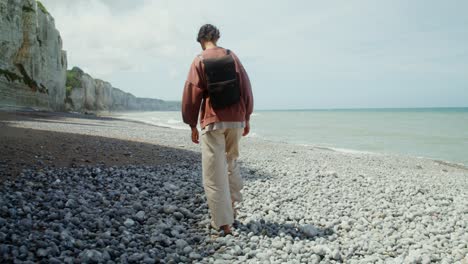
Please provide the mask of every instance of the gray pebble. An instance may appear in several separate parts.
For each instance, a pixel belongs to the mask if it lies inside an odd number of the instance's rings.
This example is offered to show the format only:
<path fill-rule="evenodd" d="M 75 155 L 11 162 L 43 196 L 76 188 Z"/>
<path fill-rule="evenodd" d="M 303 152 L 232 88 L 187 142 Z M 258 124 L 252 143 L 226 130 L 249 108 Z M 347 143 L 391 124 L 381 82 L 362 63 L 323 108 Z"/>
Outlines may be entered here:
<path fill-rule="evenodd" d="M 192 247 L 188 246 L 186 246 L 183 248 L 183 252 L 187 254 L 188 254 L 193 251 Z"/>
<path fill-rule="evenodd" d="M 102 253 L 97 250 L 91 249 L 93 250 L 86 250 L 81 253 L 80 254 L 80 259 L 82 262 L 91 263 L 101 263 L 103 262 L 103 258 Z"/>
<path fill-rule="evenodd" d="M 186 247 L 187 245 L 188 247 L 188 243 L 184 240 L 182 239 L 178 239 L 175 241 L 175 245 L 180 249 L 182 249 Z"/>
<path fill-rule="evenodd" d="M 145 220 L 145 212 L 143 211 L 139 211 L 135 216 L 137 220 L 141 222 L 141 221 Z"/>
<path fill-rule="evenodd" d="M 193 252 L 192 251 L 189 255 L 190 258 L 193 259 L 197 260 L 202 258 L 200 254 Z"/>
<path fill-rule="evenodd" d="M 127 218 L 124 223 L 125 226 L 128 227 L 132 227 L 135 223 L 132 219 L 128 218 Z"/>

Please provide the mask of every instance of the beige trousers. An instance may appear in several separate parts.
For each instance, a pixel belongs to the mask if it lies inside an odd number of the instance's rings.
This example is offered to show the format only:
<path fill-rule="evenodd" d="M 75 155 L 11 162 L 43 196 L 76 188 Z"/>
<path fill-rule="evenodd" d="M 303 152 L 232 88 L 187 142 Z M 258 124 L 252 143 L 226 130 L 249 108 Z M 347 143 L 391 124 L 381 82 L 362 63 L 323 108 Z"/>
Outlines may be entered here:
<path fill-rule="evenodd" d="M 202 161 L 203 183 L 211 216 L 211 222 L 214 227 L 218 228 L 223 225 L 230 225 L 234 222 L 232 202 L 240 202 L 242 199 L 241 191 L 243 184 L 237 159 L 239 155 L 239 142 L 244 128 L 227 128 L 225 129 L 219 129 L 202 133 L 201 139 L 202 147 Z"/>

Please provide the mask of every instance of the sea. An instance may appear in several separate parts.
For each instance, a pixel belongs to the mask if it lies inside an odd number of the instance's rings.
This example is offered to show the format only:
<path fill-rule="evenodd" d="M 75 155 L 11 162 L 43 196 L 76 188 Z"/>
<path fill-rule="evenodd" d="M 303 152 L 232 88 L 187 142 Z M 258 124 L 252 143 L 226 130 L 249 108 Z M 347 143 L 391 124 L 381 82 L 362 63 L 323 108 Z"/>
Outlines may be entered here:
<path fill-rule="evenodd" d="M 330 148 L 338 151 L 395 154 L 427 158 L 468 166 L 468 107 L 461 108 L 439 108 L 377 109 L 331 109 L 309 110 L 259 110 L 254 112 L 251 117 L 251 132 L 249 136 L 269 140 L 309 146 Z M 183 123 L 180 112 L 129 112 L 113 114 L 117 117 L 172 128 L 189 130 L 188 126 Z"/>

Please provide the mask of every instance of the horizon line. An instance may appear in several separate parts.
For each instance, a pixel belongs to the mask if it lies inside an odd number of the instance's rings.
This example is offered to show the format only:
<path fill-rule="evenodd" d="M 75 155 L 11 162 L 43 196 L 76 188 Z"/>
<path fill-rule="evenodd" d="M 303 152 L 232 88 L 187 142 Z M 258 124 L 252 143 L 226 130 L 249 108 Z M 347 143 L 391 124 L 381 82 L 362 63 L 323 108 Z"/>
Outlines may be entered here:
<path fill-rule="evenodd" d="M 351 108 L 347 107 L 341 108 L 340 107 L 336 108 L 282 108 L 278 109 L 278 108 L 275 109 L 271 108 L 269 109 L 265 108 L 254 110 L 255 111 L 325 111 L 348 110 L 408 110 L 441 109 L 468 109 L 468 106 L 438 106 L 434 107 L 361 107 Z"/>

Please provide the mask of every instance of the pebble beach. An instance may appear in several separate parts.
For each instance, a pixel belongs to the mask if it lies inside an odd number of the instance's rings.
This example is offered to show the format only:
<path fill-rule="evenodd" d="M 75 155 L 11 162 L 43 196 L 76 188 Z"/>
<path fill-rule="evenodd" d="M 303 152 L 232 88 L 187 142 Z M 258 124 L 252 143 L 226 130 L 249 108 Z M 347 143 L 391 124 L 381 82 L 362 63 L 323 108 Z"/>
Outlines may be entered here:
<path fill-rule="evenodd" d="M 120 119 L 66 114 L 3 112 L 0 120 L 2 153 L 0 159 L 0 263 L 461 263 L 468 264 L 468 168 L 441 161 L 405 156 L 336 151 L 324 148 L 297 145 L 248 137 L 242 139 L 240 152 L 241 174 L 244 179 L 243 202 L 238 204 L 238 223 L 233 236 L 217 237 L 209 227 L 209 215 L 202 184 L 200 146 L 190 142 L 190 131 L 173 129 Z"/>

